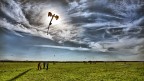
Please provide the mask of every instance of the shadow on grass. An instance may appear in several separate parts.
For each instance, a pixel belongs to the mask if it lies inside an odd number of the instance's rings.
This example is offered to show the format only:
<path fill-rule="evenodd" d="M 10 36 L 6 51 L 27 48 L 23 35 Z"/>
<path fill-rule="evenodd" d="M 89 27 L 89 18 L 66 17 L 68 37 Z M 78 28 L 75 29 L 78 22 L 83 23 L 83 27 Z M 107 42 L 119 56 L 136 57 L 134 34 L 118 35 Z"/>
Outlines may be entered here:
<path fill-rule="evenodd" d="M 21 73 L 13 78 L 7 81 L 14 81 L 18 78 L 25 74 L 32 69 L 29 69 Z"/>

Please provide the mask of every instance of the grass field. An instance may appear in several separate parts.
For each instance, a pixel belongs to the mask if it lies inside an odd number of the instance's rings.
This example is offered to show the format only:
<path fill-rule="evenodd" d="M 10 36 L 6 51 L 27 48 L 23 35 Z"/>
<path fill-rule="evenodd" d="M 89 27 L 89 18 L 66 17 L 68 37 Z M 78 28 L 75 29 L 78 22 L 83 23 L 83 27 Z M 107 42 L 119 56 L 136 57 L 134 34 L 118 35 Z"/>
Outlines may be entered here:
<path fill-rule="evenodd" d="M 39 63 L 33 62 L 0 62 L 0 81 L 144 81 L 144 63 L 142 62 L 127 62 L 126 64 L 122 62 L 117 62 L 111 63 L 113 62 L 103 63 L 102 62 L 96 63 L 91 63 L 93 64 L 88 63 L 84 64 L 85 63 L 60 63 L 52 64 L 54 63 L 49 63 L 49 68 L 48 70 L 44 69 L 40 70 L 37 69 L 37 64 Z"/>

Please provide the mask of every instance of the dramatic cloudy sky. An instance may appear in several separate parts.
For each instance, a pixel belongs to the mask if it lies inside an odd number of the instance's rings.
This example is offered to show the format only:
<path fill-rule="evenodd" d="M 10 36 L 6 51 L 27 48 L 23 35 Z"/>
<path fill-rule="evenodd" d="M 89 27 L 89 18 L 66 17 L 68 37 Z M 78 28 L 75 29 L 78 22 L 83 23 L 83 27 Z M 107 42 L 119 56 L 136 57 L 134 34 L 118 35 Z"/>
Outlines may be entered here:
<path fill-rule="evenodd" d="M 0 45 L 0 59 L 19 60 L 105 60 L 143 60 L 144 58 L 144 26 L 144 0 L 0 0 L 0 40 L 1 38 Z M 58 15 L 60 18 L 57 20 L 54 18 L 51 25 L 48 36 L 47 34 L 47 28 L 49 24 L 51 17 L 48 17 L 48 12 L 52 12 L 54 14 Z"/>

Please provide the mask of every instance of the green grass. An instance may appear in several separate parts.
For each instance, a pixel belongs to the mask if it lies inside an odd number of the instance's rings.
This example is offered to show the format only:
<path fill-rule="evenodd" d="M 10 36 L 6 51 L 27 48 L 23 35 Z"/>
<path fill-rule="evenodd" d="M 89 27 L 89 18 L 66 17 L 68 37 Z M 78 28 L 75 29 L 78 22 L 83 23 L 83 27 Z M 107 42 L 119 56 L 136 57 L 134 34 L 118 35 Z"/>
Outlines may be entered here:
<path fill-rule="evenodd" d="M 100 63 L 92 64 L 86 63 L 88 64 L 80 63 L 56 63 L 54 66 L 51 62 L 49 65 L 49 69 L 48 70 L 44 69 L 40 70 L 37 70 L 37 63 L 18 62 L 0 62 L 0 81 L 12 81 L 10 80 L 17 81 L 144 81 L 144 63 L 140 62 L 129 62 L 125 64 L 123 62 L 109 63 L 111 62 L 104 64 L 106 63 Z"/>

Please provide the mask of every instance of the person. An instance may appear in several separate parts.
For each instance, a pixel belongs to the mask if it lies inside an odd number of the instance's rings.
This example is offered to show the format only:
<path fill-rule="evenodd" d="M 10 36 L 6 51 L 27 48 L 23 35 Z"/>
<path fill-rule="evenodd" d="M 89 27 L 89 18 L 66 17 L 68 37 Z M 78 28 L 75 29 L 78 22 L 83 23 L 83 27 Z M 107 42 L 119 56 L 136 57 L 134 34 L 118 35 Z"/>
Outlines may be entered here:
<path fill-rule="evenodd" d="M 43 69 L 45 69 L 45 64 L 47 63 L 43 62 Z"/>
<path fill-rule="evenodd" d="M 46 66 L 46 70 L 48 70 L 49 64 L 47 61 Z"/>
<path fill-rule="evenodd" d="M 41 63 L 39 61 L 38 66 L 38 70 L 41 70 Z"/>

